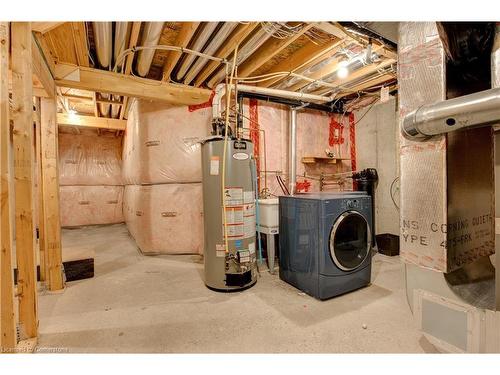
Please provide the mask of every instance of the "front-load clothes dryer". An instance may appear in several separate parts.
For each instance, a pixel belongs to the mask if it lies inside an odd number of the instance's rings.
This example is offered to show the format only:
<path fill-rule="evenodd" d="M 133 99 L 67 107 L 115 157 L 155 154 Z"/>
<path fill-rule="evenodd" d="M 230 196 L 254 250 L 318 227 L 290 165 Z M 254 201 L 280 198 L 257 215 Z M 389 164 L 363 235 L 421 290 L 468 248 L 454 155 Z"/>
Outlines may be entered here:
<path fill-rule="evenodd" d="M 314 297 L 323 300 L 367 286 L 371 278 L 371 227 L 372 210 L 371 197 L 364 192 L 325 193 L 312 193 L 279 197 L 280 263 L 279 275 L 281 279 Z"/>

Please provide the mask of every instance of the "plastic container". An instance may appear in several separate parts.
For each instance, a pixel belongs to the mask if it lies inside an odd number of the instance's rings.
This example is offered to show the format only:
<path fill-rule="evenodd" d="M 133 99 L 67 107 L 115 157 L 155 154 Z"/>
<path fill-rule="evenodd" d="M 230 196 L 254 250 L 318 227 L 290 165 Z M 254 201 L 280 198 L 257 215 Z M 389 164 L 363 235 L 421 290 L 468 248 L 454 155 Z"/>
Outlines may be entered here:
<path fill-rule="evenodd" d="M 376 239 L 378 250 L 378 252 L 384 255 L 389 256 L 395 256 L 399 255 L 400 244 L 399 241 L 399 236 L 387 233 L 376 235 Z"/>
<path fill-rule="evenodd" d="M 258 225 L 265 227 L 279 227 L 279 200 L 276 198 L 271 198 L 269 199 L 259 199 L 259 220 Z"/>

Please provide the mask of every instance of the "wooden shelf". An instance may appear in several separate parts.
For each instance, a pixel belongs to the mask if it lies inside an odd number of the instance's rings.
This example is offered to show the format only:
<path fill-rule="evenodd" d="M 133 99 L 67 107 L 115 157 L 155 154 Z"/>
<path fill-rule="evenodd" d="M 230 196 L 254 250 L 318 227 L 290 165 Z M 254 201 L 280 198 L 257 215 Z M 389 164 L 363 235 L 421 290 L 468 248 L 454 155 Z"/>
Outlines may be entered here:
<path fill-rule="evenodd" d="M 346 160 L 348 159 L 336 158 L 322 157 L 306 156 L 308 157 L 303 157 L 301 161 L 305 164 L 323 163 L 330 164 L 336 164 L 338 160 L 339 161 Z"/>

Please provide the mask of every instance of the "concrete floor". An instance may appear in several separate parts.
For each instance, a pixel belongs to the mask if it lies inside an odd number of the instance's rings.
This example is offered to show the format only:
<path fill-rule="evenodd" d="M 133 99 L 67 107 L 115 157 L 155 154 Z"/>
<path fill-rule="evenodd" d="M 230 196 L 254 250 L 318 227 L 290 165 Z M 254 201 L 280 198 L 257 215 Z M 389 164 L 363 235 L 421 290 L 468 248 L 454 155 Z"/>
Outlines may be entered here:
<path fill-rule="evenodd" d="M 213 292 L 203 285 L 203 264 L 200 256 L 142 256 L 124 225 L 113 226 L 63 230 L 63 248 L 91 247 L 95 252 L 96 276 L 92 279 L 69 283 L 65 292 L 53 294 L 47 293 L 40 296 L 39 303 L 40 328 L 39 347 L 72 352 L 242 352 L 317 352 L 324 353 L 347 352 L 432 352 L 436 350 L 419 333 L 413 320 L 404 294 L 402 267 L 397 257 L 392 258 L 379 255 L 374 257 L 373 280 L 372 286 L 326 301 L 317 301 L 265 271 L 254 287 L 243 292 L 228 294 Z"/>

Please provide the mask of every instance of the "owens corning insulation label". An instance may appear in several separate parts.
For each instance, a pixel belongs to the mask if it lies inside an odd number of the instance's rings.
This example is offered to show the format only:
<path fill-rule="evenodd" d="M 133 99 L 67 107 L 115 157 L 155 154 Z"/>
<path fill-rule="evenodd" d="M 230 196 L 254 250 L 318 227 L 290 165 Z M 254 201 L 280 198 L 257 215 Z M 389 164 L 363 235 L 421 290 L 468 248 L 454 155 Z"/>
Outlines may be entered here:
<path fill-rule="evenodd" d="M 217 156 L 212 156 L 210 162 L 210 175 L 219 175 L 219 157 Z"/>

